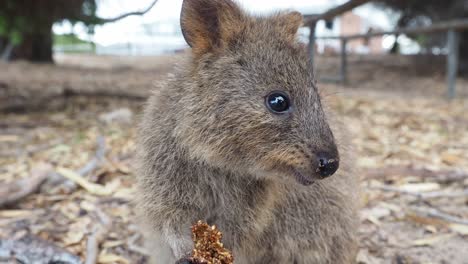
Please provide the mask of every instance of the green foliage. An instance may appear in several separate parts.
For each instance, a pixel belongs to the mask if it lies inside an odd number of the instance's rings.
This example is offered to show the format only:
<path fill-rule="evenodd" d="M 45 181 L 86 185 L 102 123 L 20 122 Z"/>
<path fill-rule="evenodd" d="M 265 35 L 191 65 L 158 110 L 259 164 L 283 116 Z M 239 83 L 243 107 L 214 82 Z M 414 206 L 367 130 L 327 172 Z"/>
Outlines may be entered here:
<path fill-rule="evenodd" d="M 23 38 L 22 32 L 21 32 L 18 30 L 14 30 L 9 33 L 8 37 L 10 41 L 13 45 L 17 45 L 21 43 Z"/>
<path fill-rule="evenodd" d="M 458 18 L 464 18 L 468 17 L 468 5 L 466 4 L 466 0 L 446 0 L 442 1 L 438 0 L 381 0 L 376 3 L 383 7 L 389 8 L 400 13 L 400 17 L 397 26 L 406 26 L 412 23 L 417 23 L 417 20 L 423 18 L 430 19 L 432 22 Z"/>
<path fill-rule="evenodd" d="M 87 26 L 90 33 L 94 31 L 94 25 L 102 23 L 100 18 L 96 16 L 97 6 L 96 0 L 69 0 L 65 1 L 61 0 L 2 0 L 2 7 L 0 10 L 0 37 L 1 37 L 16 45 L 20 44 L 24 40 L 25 36 L 32 33 L 36 33 L 40 34 L 42 32 L 50 34 L 53 23 L 66 20 L 72 23 L 82 22 Z"/>
<path fill-rule="evenodd" d="M 27 23 L 26 19 L 22 16 L 12 16 L 8 15 L 8 13 L 4 11 L 0 11 L 0 37 L 8 39 L 12 44 L 16 45 L 22 42 L 24 32 L 28 31 Z"/>
<path fill-rule="evenodd" d="M 0 0 L 0 54 L 10 44 L 14 44 L 14 47 L 8 56 L 12 59 L 25 59 L 35 61 L 48 62 L 52 62 L 52 28 L 53 24 L 58 22 L 67 21 L 72 24 L 81 23 L 87 27 L 89 33 L 92 34 L 95 26 L 110 22 L 116 21 L 130 15 L 140 15 L 145 12 L 130 12 L 112 19 L 104 19 L 97 16 L 97 9 L 99 0 Z M 64 37 L 56 37 L 55 41 L 59 42 L 76 41 L 81 42 L 71 36 Z M 94 43 L 88 43 L 92 50 L 95 48 Z M 157 0 L 155 0 L 147 11 L 153 7 Z"/>
<path fill-rule="evenodd" d="M 92 1 L 84 1 L 82 8 L 82 13 L 86 16 L 91 17 L 96 16 L 97 9 L 97 5 L 95 1 L 94 0 Z"/>
<path fill-rule="evenodd" d="M 7 22 L 5 16 L 3 16 L 0 12 L 0 37 L 4 37 L 6 36 L 8 31 L 7 28 Z"/>
<path fill-rule="evenodd" d="M 457 19 L 464 19 L 468 18 L 468 0 L 383 0 L 379 0 L 376 4 L 384 8 L 399 12 L 399 17 L 396 26 L 398 27 L 417 26 L 425 25 L 428 23 L 434 23 Z M 446 34 L 417 34 L 409 36 L 418 42 L 421 46 L 429 48 L 432 47 L 444 47 L 446 44 Z M 460 31 L 461 40 L 460 38 L 460 72 L 468 72 L 468 48 L 464 48 L 468 46 L 468 31 Z"/>
<path fill-rule="evenodd" d="M 427 43 L 430 41 L 427 35 L 421 34 L 419 34 L 415 36 L 414 40 L 419 44 L 422 46 L 427 46 Z"/>
<path fill-rule="evenodd" d="M 54 42 L 54 45 L 69 45 L 84 44 L 88 44 L 92 45 L 93 43 L 81 39 L 76 36 L 77 35 L 71 34 L 64 34 L 58 35 L 60 34 L 54 34 L 53 38 Z"/>

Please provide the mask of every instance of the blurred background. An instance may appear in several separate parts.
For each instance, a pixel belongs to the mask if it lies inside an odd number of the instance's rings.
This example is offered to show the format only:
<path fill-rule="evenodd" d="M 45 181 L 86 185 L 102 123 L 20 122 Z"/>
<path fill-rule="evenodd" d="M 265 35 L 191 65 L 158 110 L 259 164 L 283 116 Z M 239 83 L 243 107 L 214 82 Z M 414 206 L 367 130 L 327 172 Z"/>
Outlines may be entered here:
<path fill-rule="evenodd" d="M 46 264 L 55 257 L 66 263 L 147 263 L 147 253 L 143 247 L 133 206 L 135 177 L 134 173 L 135 129 L 142 107 L 151 92 L 161 86 L 178 61 L 190 53 L 179 26 L 180 0 L 0 0 L 0 263 L 32 263 L 34 259 Z M 359 263 L 468 263 L 468 65 L 468 1 L 464 0 L 306 0 L 238 0 L 251 14 L 264 15 L 280 10 L 296 10 L 304 14 L 304 24 L 297 34 L 309 52 L 323 100 L 336 111 L 351 131 L 357 165 L 362 180 L 363 206 L 361 216 Z"/>

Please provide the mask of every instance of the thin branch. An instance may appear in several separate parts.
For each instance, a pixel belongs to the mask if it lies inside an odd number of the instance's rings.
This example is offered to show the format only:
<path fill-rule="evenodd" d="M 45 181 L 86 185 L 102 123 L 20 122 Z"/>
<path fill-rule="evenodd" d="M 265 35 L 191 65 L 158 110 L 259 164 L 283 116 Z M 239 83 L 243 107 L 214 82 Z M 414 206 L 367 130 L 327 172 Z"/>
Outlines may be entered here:
<path fill-rule="evenodd" d="M 450 192 L 444 191 L 437 191 L 421 193 L 412 191 L 409 191 L 395 187 L 391 186 L 370 186 L 369 189 L 376 189 L 391 192 L 393 192 L 406 195 L 414 196 L 420 199 L 440 198 L 441 197 L 459 197 L 468 196 L 468 189 L 465 189 L 461 191 L 454 191 Z"/>
<path fill-rule="evenodd" d="M 144 94 L 140 94 L 132 92 L 124 91 L 80 91 L 72 89 L 65 89 L 60 93 L 55 95 L 38 98 L 35 99 L 27 98 L 27 100 L 18 96 L 13 96 L 14 100 L 11 99 L 4 103 L 0 104 L 0 112 L 7 113 L 20 113 L 28 111 L 44 111 L 49 108 L 44 107 L 51 102 L 57 102 L 62 103 L 63 100 L 68 99 L 75 97 L 90 97 L 97 98 L 95 97 L 106 98 L 124 98 L 128 100 L 142 101 L 147 99 L 147 96 Z"/>
<path fill-rule="evenodd" d="M 350 0 L 340 5 L 330 9 L 323 13 L 322 14 L 305 16 L 305 20 L 306 20 L 304 24 L 309 25 L 313 24 L 319 21 L 320 20 L 330 20 L 344 13 L 364 4 L 368 2 L 370 2 L 370 0 Z"/>
<path fill-rule="evenodd" d="M 433 208 L 429 208 L 411 207 L 410 209 L 414 212 L 420 215 L 427 217 L 436 218 L 450 222 L 459 224 L 468 225 L 468 220 L 444 213 L 437 210 Z"/>
<path fill-rule="evenodd" d="M 97 139 L 97 147 L 95 157 L 82 167 L 77 172 L 79 175 L 84 176 L 96 169 L 97 166 L 103 162 L 105 156 L 106 148 L 105 144 L 105 140 L 103 136 L 98 136 Z"/>
<path fill-rule="evenodd" d="M 102 136 L 97 136 L 97 145 L 95 155 L 93 158 L 82 167 L 76 171 L 70 171 L 72 175 L 77 175 L 77 177 L 83 177 L 93 171 L 101 165 L 104 160 L 106 151 L 105 138 Z M 61 183 L 65 181 L 68 183 L 68 191 L 74 191 L 77 187 L 77 182 L 70 179 L 69 175 L 64 175 L 61 173 L 57 172 L 57 175 L 60 175 L 62 179 L 55 184 Z"/>
<path fill-rule="evenodd" d="M 366 178 L 383 178 L 389 176 L 393 176 L 397 175 L 402 176 L 410 176 L 424 177 L 425 180 L 429 178 L 433 181 L 441 183 L 447 183 L 462 180 L 468 178 L 468 173 L 461 170 L 439 170 L 441 171 L 431 170 L 423 167 L 407 166 L 400 166 L 396 165 L 382 168 L 370 169 L 365 170 Z"/>
<path fill-rule="evenodd" d="M 63 139 L 61 138 L 56 139 L 52 140 L 49 142 L 37 145 L 32 145 L 25 148 L 22 152 L 28 155 L 32 155 L 32 154 L 46 150 L 63 143 Z"/>
<path fill-rule="evenodd" d="M 59 144 L 63 143 L 63 139 L 59 138 L 46 143 L 41 144 L 37 145 L 29 145 L 25 148 L 21 150 L 1 151 L 0 153 L 0 157 L 10 157 L 15 156 L 19 157 L 25 155 L 32 155 L 38 152 L 44 151 L 49 149 Z M 1 123 L 0 126 L 1 128 Z"/>
<path fill-rule="evenodd" d="M 145 9 L 140 11 L 136 11 L 123 14 L 118 16 L 114 18 L 101 18 L 100 17 L 99 22 L 103 24 L 106 23 L 116 22 L 117 21 L 125 18 L 131 16 L 140 16 L 145 14 L 151 10 L 158 1 L 159 0 L 155 0 Z"/>
<path fill-rule="evenodd" d="M 57 263 L 80 264 L 82 263 L 79 257 L 52 243 L 32 235 L 27 235 L 19 239 L 0 239 L 0 262 L 6 259 L 8 263 Z"/>
<path fill-rule="evenodd" d="M 93 264 L 97 263 L 98 254 L 99 250 L 99 241 L 100 239 L 98 238 L 101 234 L 100 230 L 96 227 L 95 228 L 89 237 L 88 236 L 86 247 L 86 257 L 85 264 Z"/>
<path fill-rule="evenodd" d="M 150 256 L 150 253 L 145 249 L 137 245 L 137 241 L 141 238 L 141 236 L 138 232 L 131 237 L 129 238 L 127 243 L 128 249 L 132 251 L 140 254 L 144 256 Z"/>
<path fill-rule="evenodd" d="M 50 165 L 46 164 L 32 170 L 30 178 L 18 180 L 14 182 L 0 186 L 0 208 L 16 203 L 28 196 L 38 191 L 47 180 L 53 180 L 57 174 L 52 169 Z M 82 177 L 95 170 L 104 160 L 106 151 L 105 140 L 103 136 L 98 136 L 97 141 L 97 145 L 95 157 L 78 170 L 76 174 Z M 69 181 L 71 183 L 70 190 L 74 190 L 77 186 L 75 182 Z M 59 180 L 54 184 L 63 183 L 63 180 Z M 63 179 L 67 179 L 63 174 L 59 174 Z"/>
<path fill-rule="evenodd" d="M 104 237 L 108 231 L 112 224 L 112 220 L 98 207 L 95 212 L 97 217 L 99 221 L 103 225 L 96 225 L 87 240 L 86 251 L 86 257 L 85 264 L 93 264 L 97 263 L 98 256 L 99 250 L 99 246 Z"/>
<path fill-rule="evenodd" d="M 41 185 L 43 184 L 50 174 L 53 168 L 49 165 L 43 165 L 45 167 L 34 170 L 32 174 L 31 178 L 21 179 L 14 182 L 0 187 L 0 208 L 6 206 L 11 205 L 38 191 Z"/>
<path fill-rule="evenodd" d="M 455 19 L 447 21 L 444 22 L 434 23 L 428 26 L 416 27 L 409 27 L 397 28 L 393 30 L 387 31 L 374 31 L 362 34 L 355 34 L 340 36 L 329 36 L 317 37 L 317 39 L 344 39 L 351 40 L 349 39 L 369 38 L 378 36 L 389 35 L 397 35 L 406 34 L 404 35 L 414 34 L 429 33 L 446 31 L 450 29 L 457 30 L 463 30 L 468 28 L 468 19 Z"/>

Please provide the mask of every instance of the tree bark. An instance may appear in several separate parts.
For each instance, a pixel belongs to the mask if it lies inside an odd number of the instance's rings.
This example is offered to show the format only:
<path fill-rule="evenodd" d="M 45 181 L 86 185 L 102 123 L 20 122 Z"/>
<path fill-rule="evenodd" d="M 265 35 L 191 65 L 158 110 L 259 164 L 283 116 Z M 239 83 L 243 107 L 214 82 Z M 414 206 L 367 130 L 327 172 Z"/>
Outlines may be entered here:
<path fill-rule="evenodd" d="M 53 53 L 52 49 L 53 45 L 52 22 L 45 27 L 40 30 L 25 34 L 22 41 L 19 45 L 14 48 L 11 58 L 11 60 L 25 60 L 34 62 L 38 62 L 53 63 Z"/>
<path fill-rule="evenodd" d="M 459 74 L 468 77 L 468 49 L 464 47 L 468 47 L 468 31 L 462 31 L 464 32 L 460 32 L 459 55 Z"/>
<path fill-rule="evenodd" d="M 1 54 L 4 48 L 5 48 L 7 43 L 7 39 L 2 37 L 0 37 L 0 52 Z"/>

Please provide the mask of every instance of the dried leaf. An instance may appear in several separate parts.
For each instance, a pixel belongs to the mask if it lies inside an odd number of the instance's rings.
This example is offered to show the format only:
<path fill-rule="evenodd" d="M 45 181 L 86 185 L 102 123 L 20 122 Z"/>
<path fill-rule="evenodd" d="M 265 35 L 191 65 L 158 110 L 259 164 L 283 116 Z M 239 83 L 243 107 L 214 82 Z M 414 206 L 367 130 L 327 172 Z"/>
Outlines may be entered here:
<path fill-rule="evenodd" d="M 80 232 L 68 232 L 66 236 L 63 239 L 63 241 L 66 246 L 70 246 L 71 245 L 80 243 L 83 239 L 84 237 L 84 233 Z"/>
<path fill-rule="evenodd" d="M 450 153 L 444 152 L 441 156 L 442 163 L 443 162 L 449 165 L 456 165 L 463 162 L 463 158 L 462 158 L 458 155 L 457 155 Z"/>
<path fill-rule="evenodd" d="M 16 135 L 0 135 L 0 142 L 15 142 L 19 140 L 19 137 Z"/>
<path fill-rule="evenodd" d="M 1 210 L 0 213 L 0 217 L 3 218 L 11 218 L 26 217 L 31 215 L 33 213 L 29 210 Z"/>
<path fill-rule="evenodd" d="M 457 224 L 454 223 L 449 225 L 450 229 L 462 235 L 468 235 L 468 225 L 458 224 Z"/>
<path fill-rule="evenodd" d="M 388 208 L 378 207 L 371 207 L 373 208 L 366 209 L 362 209 L 360 213 L 361 213 L 361 219 L 364 219 L 369 221 L 373 223 L 378 226 L 382 225 L 381 224 L 379 220 L 380 219 L 384 217 L 388 216 L 392 213 L 391 212 Z"/>
<path fill-rule="evenodd" d="M 446 226 L 447 224 L 448 223 L 444 221 L 436 218 L 426 217 L 419 215 L 411 211 L 408 211 L 406 214 L 406 219 L 421 225 L 434 226 Z"/>
<path fill-rule="evenodd" d="M 117 240 L 115 241 L 108 241 L 104 242 L 102 246 L 104 249 L 109 248 L 111 248 L 119 246 L 124 245 L 126 242 L 122 240 Z"/>
<path fill-rule="evenodd" d="M 431 191 L 440 190 L 440 185 L 441 184 L 428 182 L 429 183 L 413 183 L 405 184 L 399 187 L 401 189 L 405 191 L 418 193 L 421 192 L 426 192 Z"/>

